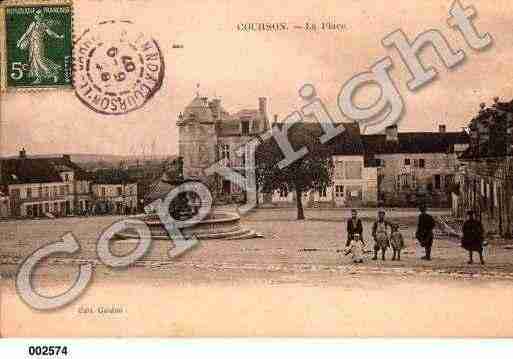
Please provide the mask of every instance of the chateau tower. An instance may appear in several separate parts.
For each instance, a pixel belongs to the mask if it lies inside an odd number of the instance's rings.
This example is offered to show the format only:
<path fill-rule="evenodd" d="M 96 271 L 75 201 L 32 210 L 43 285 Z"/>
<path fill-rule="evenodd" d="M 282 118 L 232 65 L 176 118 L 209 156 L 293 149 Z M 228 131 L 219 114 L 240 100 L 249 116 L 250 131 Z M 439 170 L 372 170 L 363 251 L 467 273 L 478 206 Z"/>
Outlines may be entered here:
<path fill-rule="evenodd" d="M 196 96 L 179 116 L 177 121 L 177 125 L 179 130 L 179 154 L 183 159 L 183 171 L 184 177 L 196 177 L 208 183 L 210 182 L 203 171 L 216 161 L 217 147 L 217 136 L 215 126 L 215 117 L 209 104 L 208 99 L 197 94 Z"/>

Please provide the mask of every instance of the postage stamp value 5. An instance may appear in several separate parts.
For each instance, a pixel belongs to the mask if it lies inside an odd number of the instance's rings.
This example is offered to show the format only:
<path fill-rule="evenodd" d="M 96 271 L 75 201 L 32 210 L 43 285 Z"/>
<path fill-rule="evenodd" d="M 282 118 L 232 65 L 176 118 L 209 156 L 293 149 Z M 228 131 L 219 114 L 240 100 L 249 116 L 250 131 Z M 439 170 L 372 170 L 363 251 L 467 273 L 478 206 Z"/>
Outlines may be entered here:
<path fill-rule="evenodd" d="M 2 37 L 2 89 L 60 87 L 72 87 L 72 7 L 70 2 L 66 1 L 54 0 L 55 1 L 23 2 L 6 2 L 2 4 L 1 12 L 3 32 Z"/>

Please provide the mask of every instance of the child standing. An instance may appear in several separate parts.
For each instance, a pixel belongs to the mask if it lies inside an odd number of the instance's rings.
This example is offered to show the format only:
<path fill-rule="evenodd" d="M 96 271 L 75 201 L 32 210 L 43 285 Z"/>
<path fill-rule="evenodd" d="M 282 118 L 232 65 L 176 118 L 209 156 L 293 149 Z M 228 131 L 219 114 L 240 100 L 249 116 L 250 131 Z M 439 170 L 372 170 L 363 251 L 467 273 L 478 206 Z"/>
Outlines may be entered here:
<path fill-rule="evenodd" d="M 357 233 L 355 233 L 349 241 L 348 246 L 346 249 L 345 253 L 347 256 L 350 252 L 352 255 L 352 259 L 354 263 L 363 263 L 363 259 L 364 247 L 365 244 L 361 235 Z"/>
<path fill-rule="evenodd" d="M 390 240 L 393 251 L 393 256 L 392 260 L 396 260 L 400 261 L 401 250 L 404 248 L 404 240 L 402 234 L 398 231 L 399 226 L 397 224 L 393 224 L 392 227 L 392 231 Z"/>
<path fill-rule="evenodd" d="M 373 260 L 377 260 L 379 251 L 381 251 L 382 256 L 382 260 L 386 260 L 385 254 L 388 247 L 390 247 L 389 237 L 387 232 L 387 227 L 390 227 L 390 223 L 385 220 L 385 212 L 383 208 L 378 211 L 378 217 L 377 221 L 373 223 L 372 235 L 374 239 L 374 255 Z"/>

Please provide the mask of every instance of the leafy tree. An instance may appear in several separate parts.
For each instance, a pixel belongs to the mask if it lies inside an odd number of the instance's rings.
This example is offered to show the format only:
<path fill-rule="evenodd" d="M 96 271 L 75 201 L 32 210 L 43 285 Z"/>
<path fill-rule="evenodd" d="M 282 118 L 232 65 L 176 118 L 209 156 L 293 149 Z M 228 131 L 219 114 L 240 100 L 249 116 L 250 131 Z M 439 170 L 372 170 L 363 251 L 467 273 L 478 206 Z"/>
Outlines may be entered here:
<path fill-rule="evenodd" d="M 298 150 L 305 146 L 308 150 L 307 154 L 284 168 L 279 168 L 278 163 L 285 158 L 275 139 L 271 138 L 258 146 L 256 153 L 256 180 L 263 193 L 271 193 L 277 190 L 295 191 L 297 208 L 297 220 L 304 220 L 303 199 L 303 194 L 311 190 L 318 190 L 332 185 L 333 169 L 332 153 L 333 145 L 329 143 L 321 144 L 319 138 L 323 133 L 319 124 L 315 123 L 297 123 L 288 130 L 288 138 L 294 149 Z"/>

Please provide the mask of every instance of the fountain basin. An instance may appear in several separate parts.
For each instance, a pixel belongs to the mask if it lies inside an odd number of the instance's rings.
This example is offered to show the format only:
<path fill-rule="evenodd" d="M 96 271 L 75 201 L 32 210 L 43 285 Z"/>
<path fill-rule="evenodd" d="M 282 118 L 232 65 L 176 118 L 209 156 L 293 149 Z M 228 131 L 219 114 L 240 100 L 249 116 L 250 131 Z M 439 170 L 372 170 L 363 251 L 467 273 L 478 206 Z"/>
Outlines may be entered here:
<path fill-rule="evenodd" d="M 240 217 L 237 213 L 225 212 L 220 211 L 209 214 L 206 218 L 190 227 L 182 228 L 181 233 L 186 239 L 195 237 L 199 240 L 219 239 L 228 240 L 235 240 L 262 237 L 261 235 L 253 231 L 242 226 L 240 222 Z M 143 221 L 149 228 L 151 233 L 152 239 L 159 240 L 172 240 L 169 235 L 164 226 L 157 215 L 143 215 L 134 217 Z M 125 230 L 116 235 L 122 239 L 139 239 L 138 233 L 133 230 Z"/>

